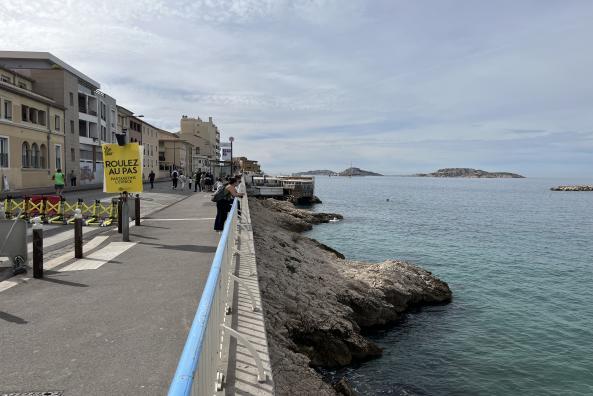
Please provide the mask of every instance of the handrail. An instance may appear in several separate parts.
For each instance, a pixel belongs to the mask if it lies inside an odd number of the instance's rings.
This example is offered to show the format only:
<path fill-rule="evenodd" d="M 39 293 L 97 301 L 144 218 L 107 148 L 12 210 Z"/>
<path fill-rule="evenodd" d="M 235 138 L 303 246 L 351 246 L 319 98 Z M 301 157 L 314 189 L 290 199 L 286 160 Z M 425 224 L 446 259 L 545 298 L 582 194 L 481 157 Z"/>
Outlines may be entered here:
<path fill-rule="evenodd" d="M 233 218 L 237 215 L 238 199 L 235 198 L 226 220 L 220 240 L 218 244 L 211 268 L 191 327 L 174 376 L 169 389 L 168 396 L 187 396 L 191 394 L 196 371 L 200 362 L 200 356 L 204 344 L 206 332 L 218 286 L 219 286 L 225 252 L 227 248 L 228 243 L 233 241 L 228 239 L 232 229 Z"/>

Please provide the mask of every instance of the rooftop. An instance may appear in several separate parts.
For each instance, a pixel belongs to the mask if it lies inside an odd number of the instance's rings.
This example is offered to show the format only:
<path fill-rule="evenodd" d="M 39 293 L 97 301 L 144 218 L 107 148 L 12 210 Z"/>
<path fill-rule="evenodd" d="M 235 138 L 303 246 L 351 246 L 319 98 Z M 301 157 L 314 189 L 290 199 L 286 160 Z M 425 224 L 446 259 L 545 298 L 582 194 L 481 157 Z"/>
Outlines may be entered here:
<path fill-rule="evenodd" d="M 0 59 L 5 59 L 29 61 L 41 60 L 49 62 L 52 66 L 56 66 L 69 72 L 81 80 L 97 88 L 100 88 L 100 83 L 94 80 L 70 65 L 48 52 L 24 51 L 0 51 Z M 29 67 L 20 67 L 24 69 Z"/>

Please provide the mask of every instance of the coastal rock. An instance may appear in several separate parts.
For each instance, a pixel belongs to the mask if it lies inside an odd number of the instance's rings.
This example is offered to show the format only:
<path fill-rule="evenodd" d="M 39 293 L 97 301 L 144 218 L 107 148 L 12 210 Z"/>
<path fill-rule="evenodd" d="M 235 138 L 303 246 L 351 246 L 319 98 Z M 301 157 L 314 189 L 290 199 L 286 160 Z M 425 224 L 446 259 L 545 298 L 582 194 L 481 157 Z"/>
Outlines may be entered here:
<path fill-rule="evenodd" d="M 388 325 L 399 319 L 406 310 L 419 305 L 445 303 L 451 300 L 451 292 L 446 284 L 425 271 L 409 263 L 391 260 L 376 264 L 344 260 L 341 254 L 328 246 L 299 234 L 303 229 L 335 217 L 342 218 L 337 214 L 320 214 L 297 208 L 284 201 L 249 199 L 264 312 L 277 395 L 307 394 L 336 395 L 336 389 L 324 381 L 312 367 L 335 368 L 378 357 L 382 352 L 380 348 L 361 334 L 361 329 Z"/>
<path fill-rule="evenodd" d="M 551 188 L 552 191 L 593 191 L 593 185 L 572 185 L 568 186 L 560 186 Z"/>
<path fill-rule="evenodd" d="M 335 390 L 339 395 L 348 396 L 356 396 L 357 394 L 352 388 L 350 384 L 346 378 L 342 377 L 338 382 L 333 385 L 333 386 Z"/>
<path fill-rule="evenodd" d="M 436 171 L 436 172 L 425 174 L 421 173 L 414 176 L 427 177 L 454 177 L 477 178 L 524 178 L 524 176 L 518 174 L 507 172 L 489 172 L 477 169 L 469 168 L 444 168 Z"/>

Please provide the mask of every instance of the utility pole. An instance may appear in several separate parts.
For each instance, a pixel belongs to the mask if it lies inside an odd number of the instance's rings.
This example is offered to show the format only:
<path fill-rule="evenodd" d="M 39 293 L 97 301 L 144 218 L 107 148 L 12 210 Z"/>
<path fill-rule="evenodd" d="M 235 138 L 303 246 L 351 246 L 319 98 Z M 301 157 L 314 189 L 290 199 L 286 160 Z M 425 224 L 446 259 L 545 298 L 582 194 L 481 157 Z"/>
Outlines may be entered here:
<path fill-rule="evenodd" d="M 230 136 L 232 137 L 229 137 L 230 145 L 231 156 L 230 160 L 231 178 L 234 174 L 233 157 L 233 147 L 234 137 Z"/>

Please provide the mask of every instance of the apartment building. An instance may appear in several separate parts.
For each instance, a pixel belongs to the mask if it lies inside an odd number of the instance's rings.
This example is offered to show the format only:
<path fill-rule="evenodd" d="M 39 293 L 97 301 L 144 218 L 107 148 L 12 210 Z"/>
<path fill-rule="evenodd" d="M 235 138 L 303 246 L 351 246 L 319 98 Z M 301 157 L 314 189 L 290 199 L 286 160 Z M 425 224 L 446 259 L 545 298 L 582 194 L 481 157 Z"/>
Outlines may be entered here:
<path fill-rule="evenodd" d="M 143 163 L 143 169 L 144 179 L 148 178 L 148 175 L 152 170 L 157 176 L 159 172 L 159 133 L 160 129 L 146 122 L 142 121 L 141 127 L 142 131 L 141 143 L 143 147 L 144 158 Z"/>
<path fill-rule="evenodd" d="M 193 146 L 180 138 L 179 134 L 173 133 L 158 129 L 159 149 L 158 148 L 159 157 L 159 171 L 156 175 L 160 178 L 169 177 L 171 170 L 178 170 L 187 175 L 191 174 L 192 166 L 192 152 Z"/>
<path fill-rule="evenodd" d="M 68 64 L 47 52 L 4 51 L 0 51 L 0 66 L 16 72 L 33 80 L 33 90 L 38 93 L 54 100 L 56 104 L 64 108 L 65 128 L 64 134 L 65 156 L 63 162 L 63 167 L 68 176 L 72 170 L 81 184 L 97 184 L 102 183 L 103 171 L 100 144 L 111 142 L 113 138 L 114 124 L 117 119 L 117 109 L 115 99 L 110 97 L 99 90 L 100 84 Z"/>
<path fill-rule="evenodd" d="M 55 183 L 50 179 L 56 169 L 63 168 L 64 156 L 65 108 L 50 98 L 33 91 L 35 81 L 29 77 L 9 69 L 0 67 L 0 188 L 3 192 L 13 190 L 49 188 Z"/>
<path fill-rule="evenodd" d="M 203 155 L 211 162 L 218 162 L 220 158 L 220 132 L 214 123 L 212 117 L 206 122 L 199 118 L 194 118 L 183 115 L 180 121 L 180 128 L 179 137 L 189 143 L 193 146 L 192 156 L 195 160 L 194 165 L 204 160 Z"/>
<path fill-rule="evenodd" d="M 259 173 L 261 172 L 261 168 L 258 162 L 259 161 L 251 160 L 245 157 L 232 157 L 233 164 L 233 168 L 237 173 L 237 171 L 244 172 Z"/>

